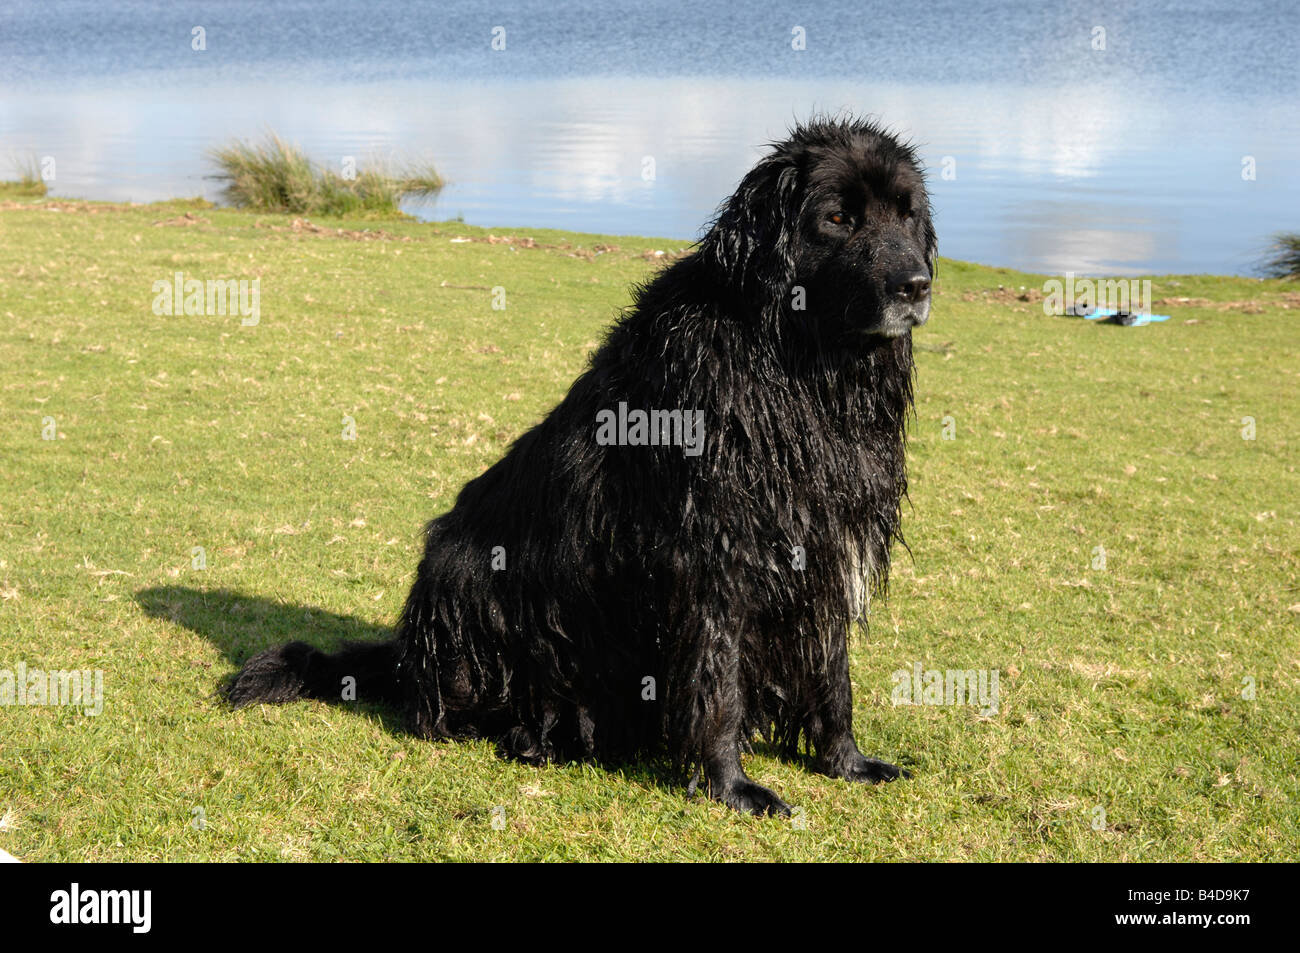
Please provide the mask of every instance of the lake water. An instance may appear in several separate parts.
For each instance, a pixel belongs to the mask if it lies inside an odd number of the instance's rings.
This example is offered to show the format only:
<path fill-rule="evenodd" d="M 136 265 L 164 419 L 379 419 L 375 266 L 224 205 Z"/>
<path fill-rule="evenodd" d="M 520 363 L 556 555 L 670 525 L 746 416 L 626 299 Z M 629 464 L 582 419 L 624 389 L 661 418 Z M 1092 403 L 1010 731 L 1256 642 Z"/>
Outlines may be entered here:
<path fill-rule="evenodd" d="M 53 194 L 134 201 L 219 192 L 203 150 L 273 129 L 337 168 L 345 157 L 430 157 L 450 183 L 435 201 L 409 208 L 423 218 L 454 218 L 499 229 L 538 226 L 691 240 L 770 140 L 813 109 L 874 115 L 917 143 L 930 172 L 942 255 L 1052 274 L 1252 273 L 1272 232 L 1300 229 L 1300 10 L 1295 2 L 1041 3 L 994 0 L 736 4 L 612 2 L 574 10 L 540 0 L 444 5 L 379 2 L 26 2 L 0 3 L 0 162 L 54 156 Z M 203 27 L 206 50 L 192 50 L 193 28 Z M 505 50 L 491 49 L 495 27 L 504 27 Z M 802 27 L 807 48 L 794 50 L 795 27 Z M 643 177 L 646 157 L 653 157 L 654 179 Z"/>

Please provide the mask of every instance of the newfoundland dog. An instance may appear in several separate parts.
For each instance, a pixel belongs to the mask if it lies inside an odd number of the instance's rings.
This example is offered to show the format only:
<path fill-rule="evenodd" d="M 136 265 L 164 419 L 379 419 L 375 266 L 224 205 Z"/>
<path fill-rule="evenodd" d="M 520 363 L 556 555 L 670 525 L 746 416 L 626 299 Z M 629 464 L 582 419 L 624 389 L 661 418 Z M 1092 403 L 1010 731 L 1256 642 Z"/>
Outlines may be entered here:
<path fill-rule="evenodd" d="M 702 779 L 710 796 L 740 811 L 787 814 L 782 798 L 745 775 L 741 754 L 759 734 L 789 757 L 805 749 L 817 771 L 851 781 L 880 782 L 906 772 L 861 753 L 855 741 L 847 638 L 872 592 L 885 586 L 906 487 L 905 426 L 912 399 L 911 330 L 928 319 L 937 240 L 916 152 L 872 122 L 821 118 L 795 129 L 745 176 L 695 250 L 633 291 L 634 305 L 618 319 L 564 399 L 494 465 L 464 486 L 453 508 L 427 525 L 424 552 L 392 642 L 350 645 L 330 656 L 298 641 L 251 658 L 226 689 L 231 704 L 354 697 L 401 706 L 412 731 L 421 738 L 494 737 L 502 754 L 531 763 L 588 758 L 609 762 L 668 754 L 692 792 Z"/>

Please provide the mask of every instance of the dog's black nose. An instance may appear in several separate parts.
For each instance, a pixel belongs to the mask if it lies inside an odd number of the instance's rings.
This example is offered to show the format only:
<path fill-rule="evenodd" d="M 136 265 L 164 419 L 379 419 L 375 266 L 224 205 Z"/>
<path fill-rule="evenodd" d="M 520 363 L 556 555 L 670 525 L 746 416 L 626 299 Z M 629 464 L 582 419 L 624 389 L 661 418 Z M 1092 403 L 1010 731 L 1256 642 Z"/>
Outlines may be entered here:
<path fill-rule="evenodd" d="M 929 274 L 923 270 L 913 270 L 909 269 L 893 272 L 886 277 L 886 292 L 889 297 L 908 302 L 917 302 L 928 297 L 930 291 L 931 281 Z"/>

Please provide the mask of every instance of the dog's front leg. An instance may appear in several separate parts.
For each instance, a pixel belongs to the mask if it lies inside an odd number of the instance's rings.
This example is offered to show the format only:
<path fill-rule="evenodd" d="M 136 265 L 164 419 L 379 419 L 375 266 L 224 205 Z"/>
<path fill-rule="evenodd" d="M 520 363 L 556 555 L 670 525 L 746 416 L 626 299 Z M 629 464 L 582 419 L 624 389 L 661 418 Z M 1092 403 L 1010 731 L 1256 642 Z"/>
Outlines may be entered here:
<path fill-rule="evenodd" d="M 738 739 L 733 734 L 731 742 L 720 740 L 710 745 L 702 764 L 709 796 L 736 810 L 760 815 L 791 815 L 791 809 L 775 792 L 751 780 L 744 772 L 740 760 Z"/>
<path fill-rule="evenodd" d="M 852 690 L 848 664 L 847 637 L 832 642 L 826 662 L 825 676 L 822 682 L 823 692 L 810 733 L 816 755 L 815 769 L 829 776 L 854 781 L 873 783 L 911 777 L 909 772 L 890 763 L 862 755 L 852 734 Z"/>
<path fill-rule="evenodd" d="M 681 760 L 698 766 L 710 797 L 738 811 L 762 815 L 789 815 L 792 809 L 773 791 L 749 779 L 739 760 L 743 718 L 743 698 L 740 683 L 740 638 L 729 624 L 698 619 L 687 631 L 669 684 L 682 690 L 672 691 L 668 712 L 670 739 Z"/>

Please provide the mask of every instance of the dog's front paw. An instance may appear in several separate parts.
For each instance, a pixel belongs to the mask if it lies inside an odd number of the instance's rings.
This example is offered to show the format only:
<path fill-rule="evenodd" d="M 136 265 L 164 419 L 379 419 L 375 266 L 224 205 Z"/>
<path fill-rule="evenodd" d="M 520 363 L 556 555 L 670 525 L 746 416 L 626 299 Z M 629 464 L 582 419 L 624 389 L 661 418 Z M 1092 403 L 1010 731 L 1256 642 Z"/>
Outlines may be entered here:
<path fill-rule="evenodd" d="M 892 781 L 899 778 L 908 779 L 912 776 L 910 772 L 893 764 L 878 759 L 865 757 L 859 753 L 825 772 L 831 776 L 855 782 L 877 783 Z"/>
<path fill-rule="evenodd" d="M 711 793 L 714 798 L 735 810 L 754 814 L 760 816 L 772 815 L 791 816 L 791 809 L 774 791 L 743 777 Z"/>

